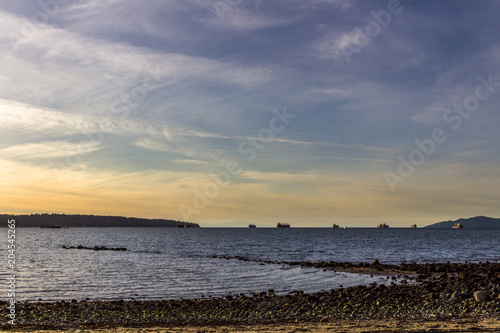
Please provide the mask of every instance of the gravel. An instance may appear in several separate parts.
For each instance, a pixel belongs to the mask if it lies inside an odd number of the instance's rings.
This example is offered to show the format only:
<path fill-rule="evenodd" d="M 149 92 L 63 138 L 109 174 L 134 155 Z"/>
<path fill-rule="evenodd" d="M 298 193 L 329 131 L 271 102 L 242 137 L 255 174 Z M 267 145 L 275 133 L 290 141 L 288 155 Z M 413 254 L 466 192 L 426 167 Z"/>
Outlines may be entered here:
<path fill-rule="evenodd" d="M 142 326 L 205 325 L 269 324 L 303 322 L 323 322 L 344 320 L 397 319 L 436 319 L 499 316 L 500 312 L 500 263 L 463 263 L 383 265 L 379 263 L 370 264 L 350 264 L 351 267 L 361 266 L 401 273 L 402 284 L 361 286 L 333 289 L 328 292 L 306 294 L 299 290 L 280 296 L 270 290 L 251 295 L 240 294 L 223 298 L 207 299 L 185 299 L 150 301 L 100 301 L 20 302 L 16 304 L 16 326 L 9 325 L 5 319 L 0 325 L 0 329 L 53 329 Z M 325 268 L 327 264 L 318 262 L 301 266 Z M 0 307 L 4 314 L 7 310 L 7 304 L 1 301 Z"/>

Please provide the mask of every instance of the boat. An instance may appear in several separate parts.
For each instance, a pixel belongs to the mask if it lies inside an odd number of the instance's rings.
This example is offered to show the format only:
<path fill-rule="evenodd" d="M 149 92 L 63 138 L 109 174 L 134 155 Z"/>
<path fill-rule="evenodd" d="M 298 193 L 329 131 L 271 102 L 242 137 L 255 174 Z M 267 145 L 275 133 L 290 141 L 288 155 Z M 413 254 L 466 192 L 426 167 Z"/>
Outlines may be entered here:
<path fill-rule="evenodd" d="M 379 228 L 389 228 L 389 225 L 385 224 L 387 223 L 384 223 L 380 224 L 376 227 Z"/>
<path fill-rule="evenodd" d="M 417 225 L 415 224 L 413 224 L 409 227 L 412 228 L 417 228 Z"/>
<path fill-rule="evenodd" d="M 179 223 L 175 226 L 178 228 L 190 228 L 190 225 L 186 223 Z"/>
<path fill-rule="evenodd" d="M 334 228 L 339 228 L 339 225 L 335 224 L 333 224 L 333 228 L 336 229 Z"/>
<path fill-rule="evenodd" d="M 61 228 L 61 226 L 59 225 L 41 225 L 38 227 L 43 228 Z"/>
<path fill-rule="evenodd" d="M 286 223 L 282 223 L 278 222 L 277 227 L 278 228 L 290 228 L 290 224 Z"/>
<path fill-rule="evenodd" d="M 254 224 L 249 224 L 249 226 L 247 227 L 252 228 L 256 228 L 256 225 Z"/>
<path fill-rule="evenodd" d="M 456 229 L 461 228 L 463 228 L 464 227 L 462 223 L 454 223 L 452 226 L 452 228 Z"/>
<path fill-rule="evenodd" d="M 344 225 L 343 229 L 347 229 L 349 227 L 345 226 Z"/>

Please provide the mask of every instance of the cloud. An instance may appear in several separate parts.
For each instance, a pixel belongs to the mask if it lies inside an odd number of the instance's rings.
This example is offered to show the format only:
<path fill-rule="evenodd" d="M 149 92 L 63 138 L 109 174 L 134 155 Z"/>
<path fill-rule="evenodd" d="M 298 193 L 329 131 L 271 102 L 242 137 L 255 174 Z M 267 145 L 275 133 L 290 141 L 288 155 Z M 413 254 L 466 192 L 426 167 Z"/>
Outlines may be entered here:
<path fill-rule="evenodd" d="M 4 134 L 8 134 L 12 136 L 26 135 L 48 137 L 58 137 L 72 135 L 76 135 L 82 137 L 86 135 L 100 135 L 107 134 L 126 135 L 151 134 L 162 135 L 169 132 L 169 128 L 163 125 L 158 126 L 139 120 L 131 120 L 118 117 L 102 117 L 90 115 L 69 113 L 36 106 L 20 102 L 10 100 L 0 99 L 0 115 L 2 119 L 0 123 L 0 128 Z"/>
<path fill-rule="evenodd" d="M 315 47 L 318 52 L 318 55 L 323 58 L 328 58 L 332 57 L 337 59 L 341 59 L 345 54 L 349 54 L 349 50 L 352 50 L 354 46 L 357 49 L 356 45 L 359 45 L 359 32 L 353 31 L 343 33 L 339 35 L 335 34 L 321 41 L 316 43 Z"/>
<path fill-rule="evenodd" d="M 250 6 L 248 2 L 240 0 L 224 0 L 215 2 L 208 0 L 195 0 L 194 3 L 207 11 L 200 12 L 200 15 L 193 16 L 194 20 L 202 23 L 207 26 L 242 31 L 248 31 L 272 27 L 284 23 L 284 21 L 274 18 L 267 17 L 258 11 L 261 1 L 255 1 Z"/>
<path fill-rule="evenodd" d="M 134 142 L 135 146 L 147 149 L 148 150 L 156 151 L 165 152 L 171 151 L 167 145 L 166 145 L 162 142 L 156 141 L 148 138 L 144 138 Z"/>
<path fill-rule="evenodd" d="M 0 77 L 3 98 L 12 99 L 46 107 L 67 109 L 72 104 L 90 100 L 100 114 L 110 114 L 114 102 L 124 94 L 130 94 L 147 81 L 161 85 L 157 89 L 168 87 L 186 80 L 202 80 L 246 87 L 257 86 L 269 81 L 272 77 L 271 70 L 261 67 L 237 66 L 211 59 L 166 52 L 153 51 L 123 43 L 108 43 L 61 29 L 41 24 L 30 30 L 25 29 L 27 23 L 25 19 L 0 11 L 0 39 L 14 36 L 18 37 L 14 43 L 0 45 L 3 56 L 4 75 Z"/>
<path fill-rule="evenodd" d="M 88 154 L 98 150 L 101 148 L 94 146 L 89 142 L 85 142 L 73 143 L 65 141 L 43 141 L 36 143 L 30 143 L 11 146 L 0 149 L 0 154 L 3 158 L 27 160 L 36 159 L 43 159 L 63 157 L 81 154 Z"/>
<path fill-rule="evenodd" d="M 429 125 L 434 125 L 443 122 L 443 118 L 444 110 L 434 109 L 427 109 L 426 111 L 411 116 L 411 120 L 417 123 L 421 123 Z"/>
<path fill-rule="evenodd" d="M 203 164 L 209 165 L 207 164 L 214 164 L 212 163 L 211 163 L 199 160 L 193 159 L 178 159 L 174 160 L 175 163 L 188 164 L 194 164 L 198 165 Z"/>
<path fill-rule="evenodd" d="M 244 171 L 196 218 L 232 221 L 254 217 L 264 220 L 286 215 L 303 223 L 335 215 L 353 219 L 387 215 L 402 219 L 417 216 L 433 216 L 484 209 L 499 212 L 491 202 L 496 197 L 493 171 L 498 169 L 498 90 L 456 131 L 448 131 L 449 138 L 398 190 L 396 198 L 389 190 L 382 176 L 386 170 L 397 170 L 399 154 L 406 157 L 415 147 L 415 139 L 424 140 L 441 123 L 443 111 L 473 93 L 479 75 L 486 77 L 490 72 L 498 82 L 500 44 L 493 12 L 499 6 L 425 2 L 404 3 L 404 10 L 347 66 L 342 50 L 359 45 L 356 27 L 363 27 L 373 18 L 369 12 L 382 10 L 388 3 L 320 0 L 261 1 L 155 0 L 140 2 L 129 0 L 84 0 L 59 2 L 43 23 L 32 20 L 47 2 L 11 1 L 0 0 L 0 51 L 3 57 L 0 72 L 0 141 L 2 194 L 14 190 L 4 205 L 22 209 L 19 198 L 35 199 L 34 208 L 54 207 L 73 211 L 95 207 L 100 213 L 126 212 L 131 215 L 176 214 L 177 204 L 192 202 L 194 188 L 202 189 L 210 171 L 224 170 L 225 161 L 237 160 Z M 242 142 L 258 142 L 261 129 L 269 127 L 272 109 L 285 105 L 297 117 L 259 150 L 251 162 L 237 150 Z M 90 149 L 81 162 L 74 165 L 47 161 L 73 157 L 90 143 Z M 467 197 L 467 190 L 477 198 L 470 205 L 453 203 L 456 195 Z M 53 205 L 41 197 L 47 193 L 55 198 Z"/>
<path fill-rule="evenodd" d="M 191 174 L 185 173 L 164 171 L 160 172 L 149 171 L 121 173 L 98 170 L 92 168 L 84 169 L 58 169 L 46 166 L 34 165 L 24 162 L 0 159 L 0 191 L 8 195 L 3 196 L 0 208 L 4 211 L 15 213 L 55 212 L 82 214 L 95 214 L 160 218 L 182 218 L 175 213 L 178 211 L 179 197 L 186 198 L 191 194 L 183 187 L 186 182 L 194 180 Z M 29 205 L 24 204 L 29 198 Z"/>
<path fill-rule="evenodd" d="M 345 88 L 339 88 L 336 84 L 335 86 L 324 88 L 317 87 L 308 89 L 300 93 L 298 97 L 304 101 L 313 102 L 330 102 L 334 101 L 345 100 L 353 97 L 353 91 L 349 89 Z"/>

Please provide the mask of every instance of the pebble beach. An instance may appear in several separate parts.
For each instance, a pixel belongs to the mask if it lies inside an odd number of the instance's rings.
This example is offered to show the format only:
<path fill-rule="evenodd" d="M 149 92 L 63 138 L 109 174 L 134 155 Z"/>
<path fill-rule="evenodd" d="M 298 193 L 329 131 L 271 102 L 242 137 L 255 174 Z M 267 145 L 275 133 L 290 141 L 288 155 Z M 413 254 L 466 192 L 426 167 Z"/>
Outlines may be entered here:
<path fill-rule="evenodd" d="M 333 289 L 329 291 L 307 294 L 297 289 L 287 295 L 276 295 L 272 289 L 249 295 L 241 294 L 209 299 L 176 299 L 153 301 L 125 300 L 109 301 L 80 301 L 72 300 L 53 302 L 16 302 L 16 325 L 11 325 L 5 319 L 1 324 L 0 329 L 7 331 L 32 332 L 37 330 L 88 331 L 115 331 L 131 329 L 147 332 L 182 330 L 187 332 L 278 331 L 291 331 L 301 328 L 311 332 L 338 332 L 350 325 L 357 325 L 362 332 L 377 331 L 377 324 L 387 331 L 402 332 L 416 323 L 419 328 L 437 329 L 436 325 L 455 333 L 459 329 L 482 327 L 483 331 L 500 332 L 500 263 L 445 263 L 384 265 L 376 261 L 372 263 L 360 264 L 330 262 L 294 263 L 302 266 L 385 275 L 390 279 L 397 276 L 401 281 L 396 283 Z M 7 314 L 7 303 L 1 303 L 2 312 Z M 353 326 L 351 331 L 358 329 Z"/>

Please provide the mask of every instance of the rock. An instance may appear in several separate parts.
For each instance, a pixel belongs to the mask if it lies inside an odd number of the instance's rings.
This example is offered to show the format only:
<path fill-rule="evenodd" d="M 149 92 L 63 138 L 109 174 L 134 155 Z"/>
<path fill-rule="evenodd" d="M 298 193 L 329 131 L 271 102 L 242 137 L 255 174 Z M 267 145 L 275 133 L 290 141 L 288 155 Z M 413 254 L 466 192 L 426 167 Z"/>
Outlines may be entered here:
<path fill-rule="evenodd" d="M 490 298 L 488 293 L 484 291 L 477 291 L 475 292 L 474 293 L 474 297 L 476 301 L 483 302 L 487 302 Z"/>
<path fill-rule="evenodd" d="M 379 265 L 380 263 L 378 259 L 375 259 L 372 263 L 372 265 Z"/>
<path fill-rule="evenodd" d="M 98 251 L 102 250 L 115 251 L 127 251 L 127 249 L 125 248 L 113 248 L 111 247 L 109 248 L 101 246 L 87 247 L 81 245 L 75 246 L 67 246 L 63 245 L 62 248 L 65 249 L 82 249 Z"/>
<path fill-rule="evenodd" d="M 451 296 L 450 301 L 454 302 L 458 301 L 461 295 L 461 292 L 459 291 L 455 291 Z"/>

